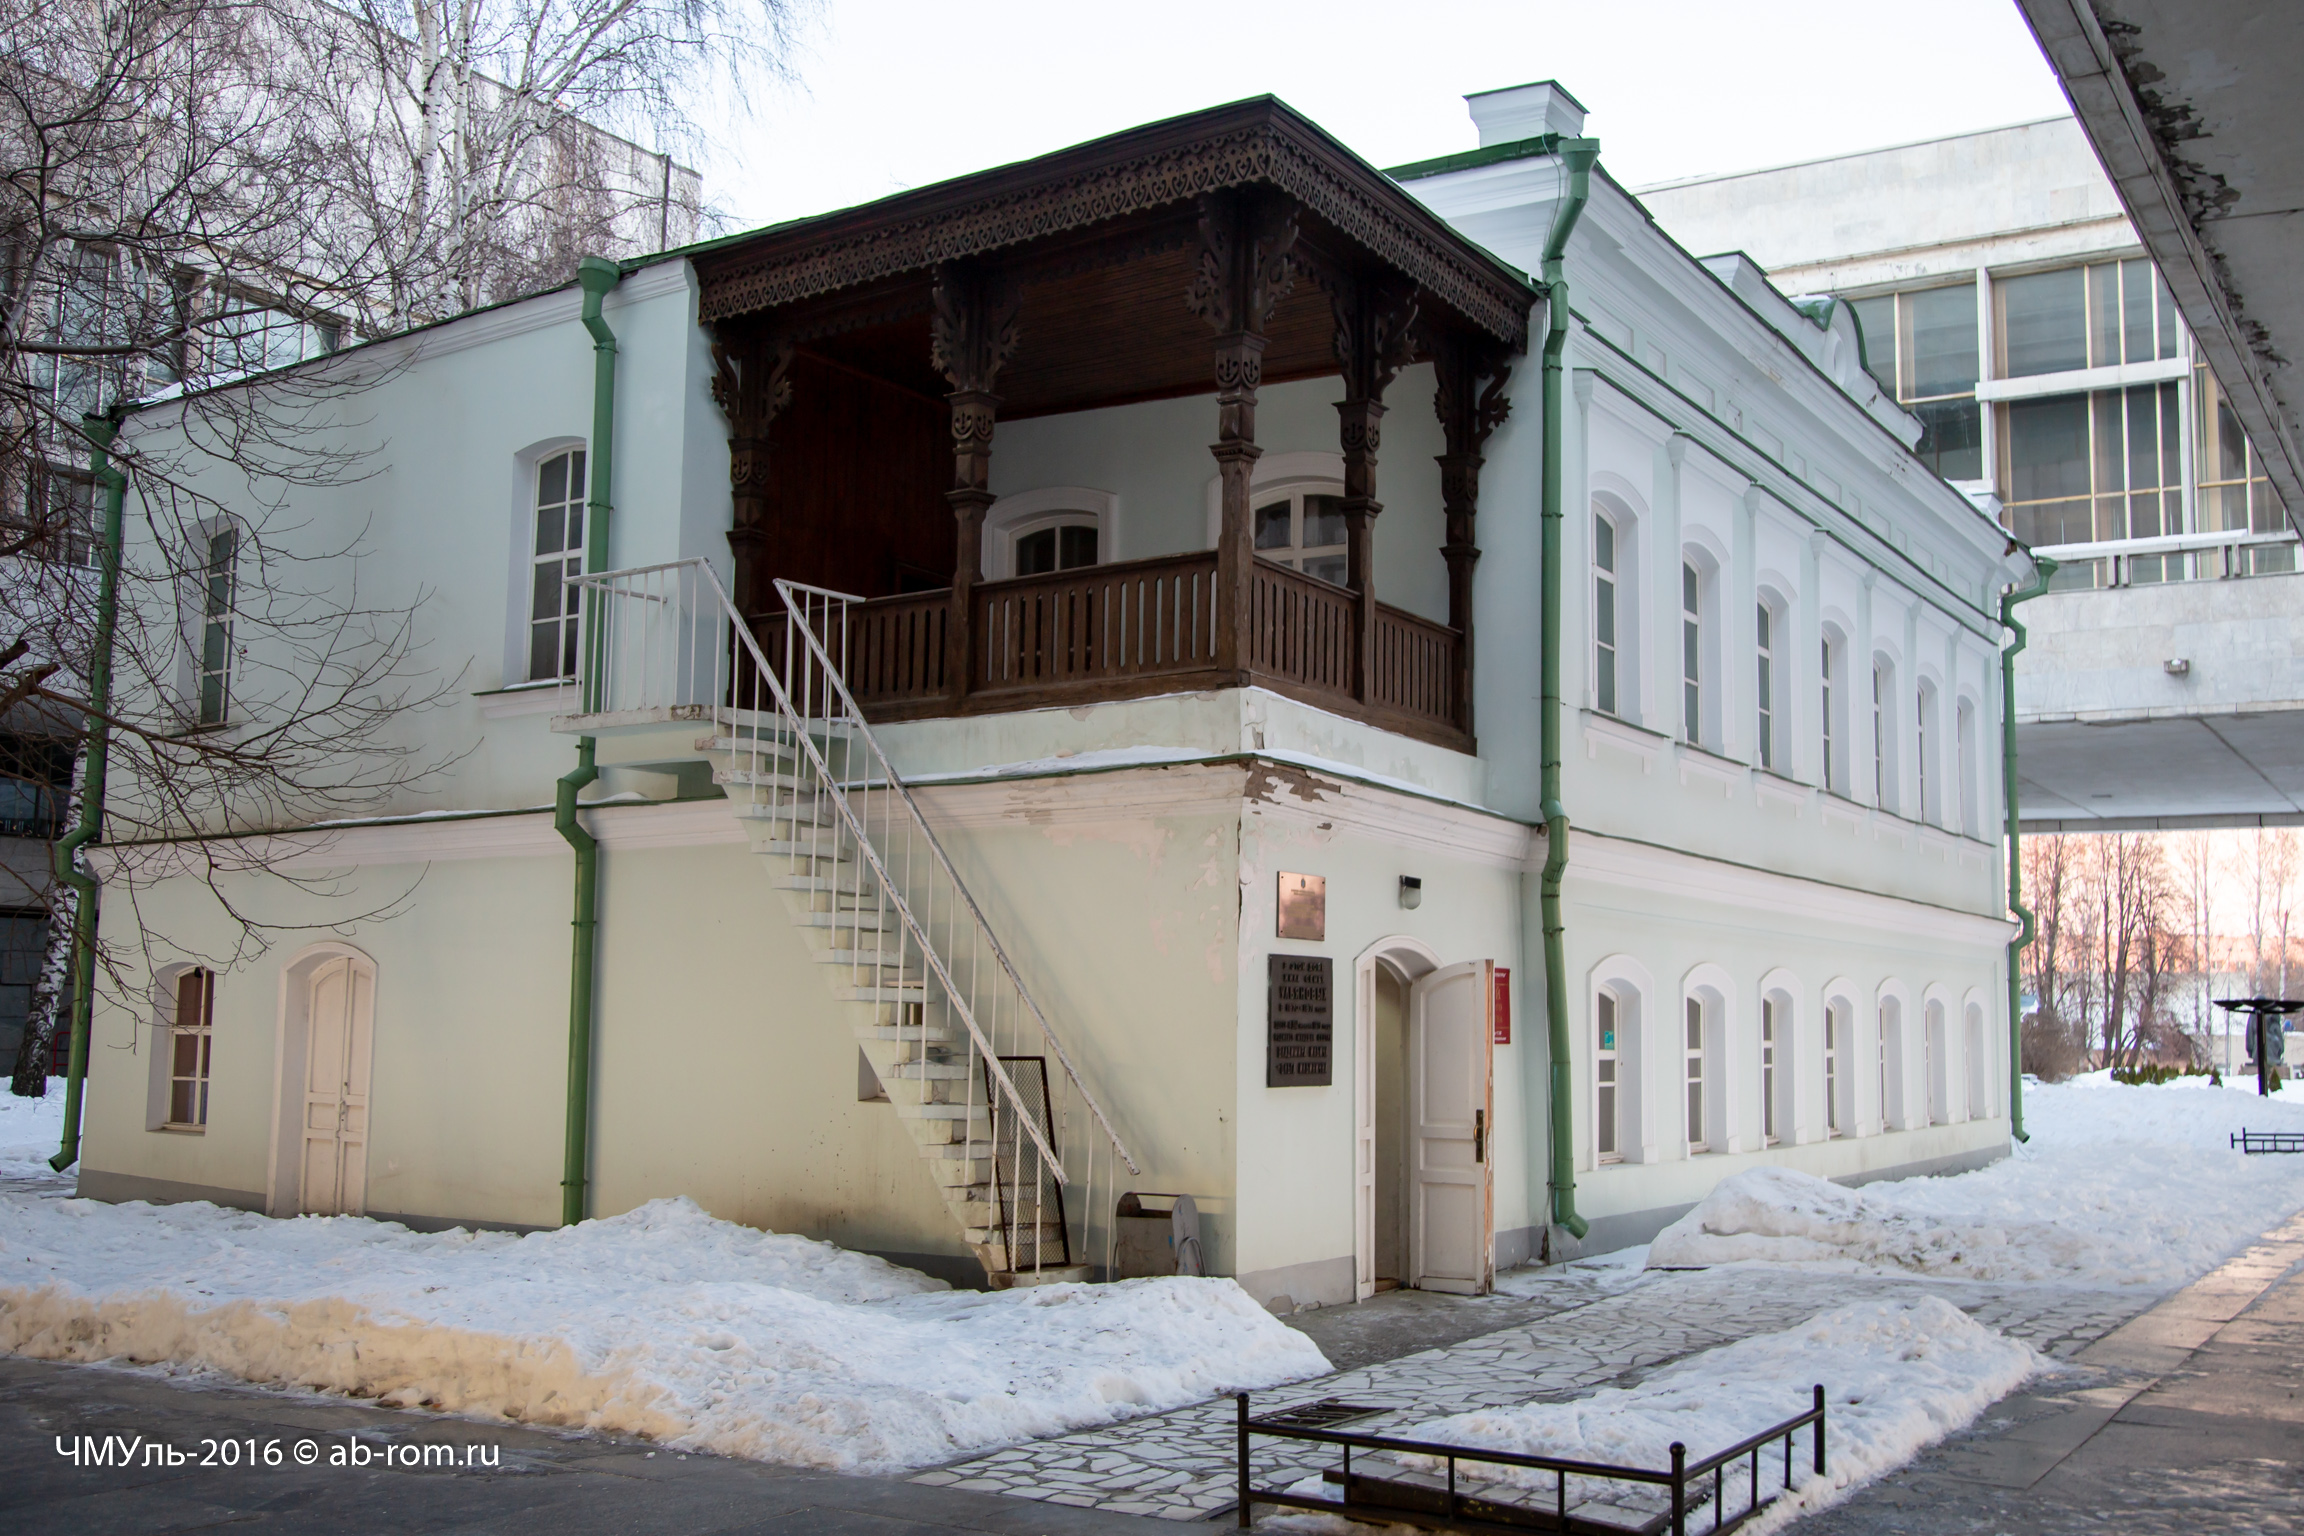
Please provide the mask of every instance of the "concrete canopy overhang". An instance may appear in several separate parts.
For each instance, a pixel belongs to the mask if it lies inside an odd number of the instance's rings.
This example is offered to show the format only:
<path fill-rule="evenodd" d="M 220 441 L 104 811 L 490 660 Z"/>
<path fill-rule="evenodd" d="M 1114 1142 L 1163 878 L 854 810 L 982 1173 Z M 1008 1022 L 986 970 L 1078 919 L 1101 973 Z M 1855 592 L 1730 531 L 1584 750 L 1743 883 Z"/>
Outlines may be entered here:
<path fill-rule="evenodd" d="M 2292 364 L 2304 355 L 2304 283 L 2298 279 L 2296 252 L 2304 241 L 2304 101 L 2295 84 L 2304 74 L 2304 33 L 2293 7 L 2254 0 L 2017 0 L 2100 160 L 2299 532 L 2304 534 L 2304 454 L 2299 451 L 2304 386 Z"/>

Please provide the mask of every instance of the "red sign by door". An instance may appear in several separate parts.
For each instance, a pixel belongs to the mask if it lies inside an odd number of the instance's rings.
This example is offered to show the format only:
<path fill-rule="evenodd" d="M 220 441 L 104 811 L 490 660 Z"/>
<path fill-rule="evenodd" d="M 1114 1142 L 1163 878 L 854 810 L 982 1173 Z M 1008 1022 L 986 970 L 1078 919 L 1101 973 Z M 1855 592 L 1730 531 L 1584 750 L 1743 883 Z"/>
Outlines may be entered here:
<path fill-rule="evenodd" d="M 1510 981 L 1510 969 L 1498 965 L 1494 971 L 1493 1042 L 1499 1045 L 1508 1045 L 1512 1043 Z"/>

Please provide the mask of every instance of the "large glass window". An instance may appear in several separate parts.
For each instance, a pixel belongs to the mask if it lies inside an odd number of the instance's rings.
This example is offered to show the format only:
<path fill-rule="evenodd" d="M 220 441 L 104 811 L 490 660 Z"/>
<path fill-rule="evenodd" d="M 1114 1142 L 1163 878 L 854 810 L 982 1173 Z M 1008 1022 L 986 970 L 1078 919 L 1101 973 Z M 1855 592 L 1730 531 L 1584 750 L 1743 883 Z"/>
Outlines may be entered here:
<path fill-rule="evenodd" d="M 2013 378 L 2153 361 L 2176 357 L 2182 343 L 2171 298 L 2148 259 L 2136 258 L 1998 279 L 1994 287 L 1997 302 L 2001 376 Z"/>
<path fill-rule="evenodd" d="M 2172 382 L 2004 404 L 2000 474 L 2011 532 L 2033 547 L 2154 537 L 2183 531 L 2178 385 Z M 2154 581 L 2179 574 L 2174 557 L 2140 556 L 2129 559 L 2129 580 Z M 2076 562 L 2058 575 L 2059 586 L 2093 586 L 2103 577 L 2096 562 Z"/>
<path fill-rule="evenodd" d="M 1777 1005 L 1774 997 L 1763 997 L 1761 1005 L 1761 1102 L 1764 1143 L 1774 1146 L 1779 1140 L 1777 1116 Z"/>
<path fill-rule="evenodd" d="M 1255 548 L 1258 556 L 1289 566 L 1333 585 L 1344 586 L 1348 578 L 1347 526 L 1341 496 L 1310 491 L 1297 491 L 1273 497 L 1255 508 L 1253 515 Z"/>
<path fill-rule="evenodd" d="M 531 635 L 528 676 L 531 681 L 574 677 L 577 669 L 578 611 L 573 590 L 566 585 L 566 579 L 582 573 L 586 455 L 583 449 L 572 449 L 545 459 L 537 465 L 532 566 Z"/>
<path fill-rule="evenodd" d="M 1924 432 L 1914 452 L 1947 480 L 1978 480 L 1984 476 L 1980 411 L 1974 395 L 1980 373 L 1976 292 L 1973 281 L 1911 292 L 1883 295 L 1853 302 L 1864 340 L 1866 364 L 1880 385 L 1922 422 Z"/>
<path fill-rule="evenodd" d="M 1015 575 L 1022 577 L 1092 566 L 1098 563 L 1098 529 L 1093 522 L 1060 524 L 1021 534 L 1015 540 Z"/>
<path fill-rule="evenodd" d="M 94 550 L 94 483 L 83 471 L 35 461 L 24 479 L 25 495 L 20 518 L 13 507 L 0 508 L 0 549 L 9 549 L 34 559 L 80 566 L 92 565 Z"/>
<path fill-rule="evenodd" d="M 1618 712 L 1617 577 L 1616 526 L 1605 515 L 1593 514 L 1593 612 L 1595 708 L 1610 715 Z"/>
<path fill-rule="evenodd" d="M 2196 511 L 2198 531 L 2282 532 L 2287 528 L 2284 511 L 2228 400 L 2204 364 L 2194 370 Z M 2248 563 L 2239 570 L 2200 570 L 2199 575 L 2253 574 L 2296 569 L 2295 545 L 2257 546 L 2244 551 Z M 2212 554 L 2198 557 L 2204 564 L 2213 558 Z"/>

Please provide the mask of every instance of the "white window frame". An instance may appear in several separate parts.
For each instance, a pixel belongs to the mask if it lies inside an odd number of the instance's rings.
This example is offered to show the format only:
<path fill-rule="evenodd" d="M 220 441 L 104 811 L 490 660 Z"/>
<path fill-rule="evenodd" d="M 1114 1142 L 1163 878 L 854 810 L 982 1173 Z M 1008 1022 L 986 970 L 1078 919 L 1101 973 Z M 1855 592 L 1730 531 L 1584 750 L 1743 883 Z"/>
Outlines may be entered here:
<path fill-rule="evenodd" d="M 1885 651 L 1874 652 L 1871 676 L 1871 734 L 1874 772 L 1873 801 L 1876 808 L 1896 815 L 1903 813 L 1900 795 L 1900 726 L 1895 713 L 1898 686 L 1896 661 Z"/>
<path fill-rule="evenodd" d="M 1835 993 L 1826 999 L 1821 1032 L 1826 1139 L 1834 1139 L 1853 1134 L 1852 1113 L 1852 1080 L 1850 1076 L 1850 1029 L 1854 1012 L 1852 1002 L 1846 994 Z"/>
<path fill-rule="evenodd" d="M 1110 564 L 1121 558 L 1117 545 L 1121 535 L 1121 498 L 1116 494 L 1087 486 L 1061 485 L 1035 488 L 1002 497 L 987 508 L 983 544 L 984 574 L 987 580 L 1014 579 L 1017 575 L 1016 547 L 1019 540 L 1050 527 L 1091 526 L 1097 530 L 1097 565 Z"/>
<path fill-rule="evenodd" d="M 1928 824 L 1940 826 L 1944 824 L 1942 800 L 1943 778 L 1940 764 L 1931 773 L 1931 749 L 1941 753 L 1940 692 L 1933 679 L 1924 675 L 1919 678 L 1915 696 L 1915 758 L 1918 819 Z"/>
<path fill-rule="evenodd" d="M 1680 1052 L 1685 1141 L 1689 1156 L 1706 1155 L 1716 1149 L 1712 1122 L 1719 1118 L 1710 1072 L 1710 1049 L 1716 1022 L 1703 995 L 1693 992 L 1683 995 Z"/>
<path fill-rule="evenodd" d="M 1704 620 L 1705 572 L 1691 556 L 1684 553 L 1680 566 L 1679 594 L 1680 598 L 1679 654 L 1680 672 L 1681 739 L 1692 745 L 1705 746 L 1705 706 L 1709 700 L 1705 682 L 1704 656 L 1706 633 Z"/>
<path fill-rule="evenodd" d="M 1756 731 L 1754 765 L 1770 772 L 1781 771 L 1782 692 L 1779 668 L 1784 606 L 1770 601 L 1769 594 L 1762 592 L 1756 600 L 1755 619 L 1754 719 Z"/>
<path fill-rule="evenodd" d="M 1612 987 L 1602 986 L 1594 996 L 1594 1144 L 1596 1164 L 1612 1164 L 1624 1162 L 1625 1095 L 1630 1085 L 1624 1080 L 1624 1067 L 1629 1056 L 1621 1027 L 1626 1010 Z"/>
<path fill-rule="evenodd" d="M 1591 556 L 1592 709 L 1621 719 L 1625 714 L 1622 583 L 1620 573 L 1623 543 L 1622 529 L 1616 518 L 1596 503 L 1592 509 L 1593 533 Z M 1607 529 L 1607 563 L 1602 564 L 1599 529 Z"/>
<path fill-rule="evenodd" d="M 174 964 L 155 972 L 150 991 L 154 1040 L 151 1053 L 146 1124 L 149 1131 L 188 1135 L 205 1135 L 213 1087 L 213 1030 L 216 976 L 210 968 L 196 964 Z M 193 976 L 205 976 L 199 1016 L 188 1021 L 182 1017 L 183 985 Z M 176 1113 L 176 1085 L 187 1082 L 196 1085 L 195 1119 L 178 1119 Z M 177 1072 L 177 1054 L 180 1041 L 195 1044 L 195 1071 L 188 1077 Z"/>
<path fill-rule="evenodd" d="M 576 676 L 580 638 L 579 614 L 570 604 L 565 577 L 582 571 L 585 559 L 584 540 L 592 460 L 587 445 L 578 441 L 537 453 L 527 465 L 528 507 L 523 617 L 522 680 L 531 683 L 565 682 Z M 541 480 L 545 467 L 562 458 L 570 462 L 563 498 L 547 504 L 542 498 Z M 538 615 L 537 604 L 548 567 L 557 568 L 561 579 L 559 608 L 549 620 Z M 543 674 L 536 667 L 535 636 L 547 624 L 552 625 L 559 670 Z M 539 551 L 540 526 L 548 506 L 560 523 L 561 544 L 552 551 Z"/>
<path fill-rule="evenodd" d="M 1764 1147 L 1780 1144 L 1784 1127 L 1779 1122 L 1779 1074 L 1782 1069 L 1778 1002 L 1774 994 L 1764 994 L 1761 999 L 1758 1038 L 1760 1061 L 1761 1142 Z"/>
<path fill-rule="evenodd" d="M 1255 558 L 1283 565 L 1340 588 L 1348 586 L 1349 539 L 1309 546 L 1304 541 L 1308 499 L 1314 497 L 1342 498 L 1344 491 L 1340 480 L 1332 484 L 1321 481 L 1301 481 L 1253 489 L 1250 499 L 1251 539 L 1254 521 L 1260 512 L 1285 500 L 1289 506 L 1290 541 L 1284 546 L 1255 547 Z M 1308 567 L 1318 562 L 1331 575 L 1317 575 Z"/>
<path fill-rule="evenodd" d="M 1984 840 L 1976 733 L 1977 708 L 1973 699 L 1963 694 L 1956 702 L 1954 744 L 1957 757 L 1960 825 L 1957 830 L 1971 839 Z"/>
<path fill-rule="evenodd" d="M 1820 787 L 1827 792 L 1851 799 L 1847 711 L 1848 697 L 1847 661 L 1848 647 L 1845 637 L 1835 628 L 1827 625 L 1821 637 L 1819 658 Z"/>

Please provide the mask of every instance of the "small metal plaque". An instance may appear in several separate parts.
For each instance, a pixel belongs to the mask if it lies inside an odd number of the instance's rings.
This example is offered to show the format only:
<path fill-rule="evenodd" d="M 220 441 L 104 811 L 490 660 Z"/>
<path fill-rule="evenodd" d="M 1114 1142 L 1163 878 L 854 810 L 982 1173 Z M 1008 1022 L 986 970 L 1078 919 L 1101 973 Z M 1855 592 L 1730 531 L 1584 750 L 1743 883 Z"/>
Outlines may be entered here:
<path fill-rule="evenodd" d="M 1278 875 L 1277 934 L 1279 938 L 1325 942 L 1325 876 L 1282 872 Z"/>
<path fill-rule="evenodd" d="M 1498 965 L 1494 970 L 1494 993 L 1493 1044 L 1509 1046 L 1512 1042 L 1512 1030 L 1510 968 Z"/>
<path fill-rule="evenodd" d="M 1267 1087 L 1326 1086 L 1332 1082 L 1333 1004 L 1333 962 L 1328 956 L 1268 955 L 1268 1020 Z"/>

